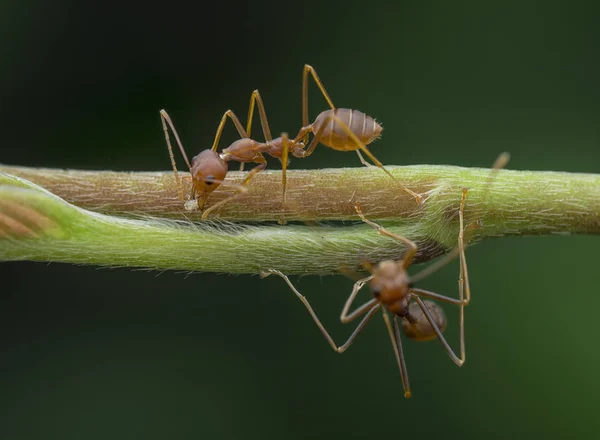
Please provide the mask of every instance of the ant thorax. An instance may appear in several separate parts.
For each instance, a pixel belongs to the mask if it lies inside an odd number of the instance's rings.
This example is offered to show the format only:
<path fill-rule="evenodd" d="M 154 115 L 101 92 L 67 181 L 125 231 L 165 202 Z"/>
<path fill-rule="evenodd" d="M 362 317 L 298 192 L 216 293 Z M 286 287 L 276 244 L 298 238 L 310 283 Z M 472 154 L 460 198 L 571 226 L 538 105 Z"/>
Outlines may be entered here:
<path fill-rule="evenodd" d="M 278 137 L 265 144 L 265 149 L 264 153 L 268 154 L 273 157 L 281 159 L 283 154 L 283 137 Z M 303 157 L 304 150 L 305 146 L 302 141 L 296 142 L 292 139 L 288 139 L 288 149 L 289 153 L 295 157 Z"/>
<path fill-rule="evenodd" d="M 373 270 L 373 277 L 369 283 L 374 296 L 393 313 L 399 316 L 404 316 L 408 310 L 409 290 L 409 280 L 408 275 L 401 261 L 386 260 L 379 263 Z"/>
<path fill-rule="evenodd" d="M 222 150 L 221 158 L 226 161 L 253 162 L 260 155 L 259 148 L 261 144 L 249 138 L 243 138 L 233 142 L 230 146 Z"/>

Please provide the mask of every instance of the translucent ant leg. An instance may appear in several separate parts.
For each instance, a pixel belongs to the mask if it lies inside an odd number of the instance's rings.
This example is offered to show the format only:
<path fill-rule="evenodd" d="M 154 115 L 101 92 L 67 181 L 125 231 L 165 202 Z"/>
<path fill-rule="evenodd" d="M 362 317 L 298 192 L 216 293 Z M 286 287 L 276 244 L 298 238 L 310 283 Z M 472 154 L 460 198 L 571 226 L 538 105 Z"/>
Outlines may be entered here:
<path fill-rule="evenodd" d="M 242 183 L 238 187 L 238 193 L 226 198 L 223 200 L 213 205 L 209 208 L 203 212 L 201 219 L 205 220 L 211 212 L 224 205 L 232 200 L 237 198 L 248 191 L 247 186 L 251 180 L 257 173 L 262 171 L 266 168 L 267 164 L 266 159 L 261 156 L 263 160 L 259 164 L 248 172 L 248 174 Z"/>
<path fill-rule="evenodd" d="M 458 299 L 443 295 L 420 288 L 413 287 L 409 290 L 416 295 L 436 300 L 460 306 L 468 305 L 464 301 L 459 298 Z"/>
<path fill-rule="evenodd" d="M 191 170 L 191 166 L 181 142 L 176 130 L 167 112 L 164 109 L 160 111 L 161 119 L 169 154 L 175 177 L 178 189 L 178 195 L 181 201 L 184 201 L 183 195 L 182 182 L 177 170 L 176 164 L 168 132 L 167 122 L 173 132 L 184 159 L 189 169 Z"/>
<path fill-rule="evenodd" d="M 366 154 L 369 159 L 378 167 L 391 177 L 395 182 L 401 186 L 403 190 L 415 198 L 418 205 L 423 204 L 422 196 L 409 189 L 405 186 L 389 172 L 377 158 L 373 155 L 365 144 L 357 137 L 343 120 L 334 114 L 330 114 L 324 121 L 319 130 L 320 136 L 318 133 L 311 142 L 311 146 L 307 150 L 306 156 L 309 156 L 314 150 L 322 135 L 323 128 L 328 124 L 330 120 L 336 122 L 346 133 L 349 137 L 362 152 Z"/>
<path fill-rule="evenodd" d="M 465 255 L 464 238 L 464 208 L 468 189 L 463 187 L 459 211 L 459 233 L 458 242 L 460 266 L 459 283 L 459 297 L 463 297 L 463 292 L 466 293 L 466 297 L 464 305 L 468 305 L 471 299 L 470 286 L 467 264 Z"/>
<path fill-rule="evenodd" d="M 249 137 L 238 118 L 233 112 L 232 110 L 227 110 L 223 115 L 220 122 L 211 148 L 213 151 L 217 151 L 220 138 L 226 122 L 227 118 L 230 118 L 234 124 L 241 138 L 247 138 Z"/>
<path fill-rule="evenodd" d="M 272 274 L 280 276 L 288 285 L 305 306 L 319 329 L 334 351 L 341 353 L 347 350 L 366 325 L 381 306 L 379 303 L 372 304 L 370 309 L 364 309 L 369 311 L 368 312 L 358 325 L 345 343 L 338 347 L 333 339 L 326 330 L 307 300 L 294 286 L 286 275 L 277 270 L 270 269 L 261 273 L 263 278 Z"/>
<path fill-rule="evenodd" d="M 407 368 L 404 357 L 399 327 L 397 323 L 397 317 L 394 315 L 394 328 L 393 330 L 387 312 L 383 308 L 382 314 L 393 348 L 396 359 L 399 369 L 404 390 L 404 398 L 412 398 Z"/>
<path fill-rule="evenodd" d="M 287 181 L 286 174 L 288 162 L 289 144 L 288 133 L 282 133 L 282 153 L 281 157 L 282 169 L 282 212 L 280 217 L 279 224 L 283 225 L 286 224 L 285 218 L 286 204 L 286 191 Z"/>
<path fill-rule="evenodd" d="M 463 187 L 459 211 L 459 227 L 458 244 L 452 251 L 443 258 L 415 275 L 410 277 L 410 280 L 413 284 L 418 281 L 423 279 L 441 268 L 453 260 L 458 256 L 460 264 L 459 273 L 459 300 L 422 289 L 414 288 L 412 289 L 420 295 L 433 299 L 464 306 L 470 304 L 471 294 L 465 251 L 464 233 L 465 229 L 464 224 L 464 211 L 466 198 L 468 189 Z"/>
<path fill-rule="evenodd" d="M 459 367 L 463 365 L 465 360 L 463 357 L 459 358 L 454 352 L 446 340 L 430 312 L 422 300 L 416 295 L 411 296 L 417 303 L 425 315 L 445 350 L 453 362 Z"/>
<path fill-rule="evenodd" d="M 358 150 L 356 150 L 357 156 L 358 154 L 359 159 L 364 166 L 369 167 L 373 167 L 373 165 L 366 161 L 362 155 L 362 153 Z"/>
<path fill-rule="evenodd" d="M 387 230 L 380 225 L 374 222 L 367 219 L 362 212 L 361 208 L 359 203 L 355 203 L 354 207 L 362 221 L 366 223 L 376 229 L 379 234 L 387 236 L 399 241 L 405 244 L 408 249 L 407 249 L 403 258 L 403 266 L 406 270 L 411 263 L 418 248 L 416 244 L 412 241 L 402 236 L 393 233 Z"/>
<path fill-rule="evenodd" d="M 464 238 L 464 208 L 468 189 L 463 187 L 462 192 L 461 201 L 459 211 L 459 233 L 458 244 L 460 256 L 459 282 L 459 300 L 463 303 L 460 305 L 459 320 L 460 346 L 461 358 L 464 364 L 466 360 L 465 325 L 465 320 L 464 307 L 470 303 L 471 295 L 467 264 L 465 255 Z"/>
<path fill-rule="evenodd" d="M 305 64 L 303 69 L 302 92 L 302 126 L 305 127 L 309 125 L 308 108 L 308 76 L 309 72 L 312 75 L 313 79 L 323 95 L 331 109 L 336 109 L 332 101 L 324 87 L 315 70 L 311 65 Z"/>
<path fill-rule="evenodd" d="M 464 226 L 461 226 L 459 233 L 459 244 L 443 257 L 416 274 L 410 277 L 411 282 L 415 283 L 427 277 L 452 261 L 459 256 L 464 264 L 463 266 L 465 278 L 465 288 L 467 297 L 470 301 L 470 289 L 468 279 L 468 274 L 466 268 L 466 259 L 464 255 Z M 510 159 L 510 155 L 506 152 L 502 152 L 495 161 L 491 169 L 490 175 L 486 183 L 484 191 L 484 199 L 487 198 L 490 187 L 499 170 L 505 167 Z M 464 215 L 464 209 L 467 189 L 463 189 L 463 196 L 461 199 L 461 204 L 459 210 L 459 224 Z"/>
<path fill-rule="evenodd" d="M 450 356 L 455 363 L 460 366 L 463 364 L 466 359 L 465 327 L 464 324 L 464 307 L 469 304 L 464 298 L 463 293 L 459 288 L 459 298 L 457 299 L 442 295 L 419 288 L 411 288 L 410 292 L 415 300 L 420 296 L 459 306 L 459 343 L 461 356 L 460 357 L 461 364 L 458 364 L 455 359 L 459 359 L 451 354 Z M 448 344 L 443 339 L 442 344 L 446 348 Z M 433 329 L 438 335 L 437 330 Z M 432 321 L 428 319 L 433 326 Z M 421 301 L 420 297 L 417 302 Z M 446 351 L 448 351 L 447 347 Z"/>

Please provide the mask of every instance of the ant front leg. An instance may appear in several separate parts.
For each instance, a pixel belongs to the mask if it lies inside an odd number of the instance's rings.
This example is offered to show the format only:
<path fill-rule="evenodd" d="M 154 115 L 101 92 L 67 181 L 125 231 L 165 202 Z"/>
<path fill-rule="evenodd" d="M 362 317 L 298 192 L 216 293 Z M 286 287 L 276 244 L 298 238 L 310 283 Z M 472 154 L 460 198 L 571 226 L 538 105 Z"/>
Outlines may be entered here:
<path fill-rule="evenodd" d="M 234 185 L 237 187 L 238 193 L 224 199 L 205 210 L 201 218 L 203 220 L 205 220 L 211 212 L 219 208 L 232 200 L 237 198 L 248 191 L 247 187 L 251 181 L 254 176 L 265 169 L 267 165 L 266 159 L 261 155 L 256 160 L 259 164 L 248 172 L 248 174 L 244 180 L 241 185 Z"/>
<path fill-rule="evenodd" d="M 354 207 L 362 221 L 366 223 L 375 229 L 376 229 L 379 234 L 387 236 L 392 238 L 403 243 L 407 246 L 407 250 L 403 258 L 403 266 L 406 270 L 411 263 L 418 248 L 416 244 L 412 241 L 402 236 L 393 233 L 387 230 L 380 225 L 374 222 L 367 219 L 362 212 L 361 208 L 359 203 L 355 203 Z"/>
<path fill-rule="evenodd" d="M 311 316 L 319 329 L 334 351 L 341 354 L 346 351 L 380 307 L 381 307 L 379 303 L 374 303 L 370 301 L 370 308 L 362 306 L 353 313 L 353 319 L 367 312 L 366 316 L 361 321 L 345 343 L 338 347 L 333 339 L 329 334 L 319 319 L 308 301 L 294 286 L 286 275 L 277 270 L 271 269 L 260 273 L 263 278 L 273 274 L 280 276 L 287 283 L 290 288 L 305 306 Z M 364 284 L 365 280 L 361 280 Z M 353 290 L 354 297 L 356 295 Z"/>
<path fill-rule="evenodd" d="M 174 173 L 178 190 L 178 195 L 181 201 L 184 201 L 183 195 L 182 184 L 181 180 L 179 176 L 168 132 L 167 123 L 172 130 L 181 152 L 188 168 L 191 172 L 191 166 L 184 148 L 181 142 L 177 132 L 167 112 L 163 108 L 160 112 L 163 129 L 169 153 L 170 158 Z"/>
<path fill-rule="evenodd" d="M 289 148 L 289 139 L 287 133 L 282 133 L 282 152 L 281 156 L 282 172 L 282 212 L 280 217 L 279 224 L 284 225 L 286 224 L 285 218 L 286 204 L 286 191 L 287 181 L 286 174 L 288 162 Z"/>

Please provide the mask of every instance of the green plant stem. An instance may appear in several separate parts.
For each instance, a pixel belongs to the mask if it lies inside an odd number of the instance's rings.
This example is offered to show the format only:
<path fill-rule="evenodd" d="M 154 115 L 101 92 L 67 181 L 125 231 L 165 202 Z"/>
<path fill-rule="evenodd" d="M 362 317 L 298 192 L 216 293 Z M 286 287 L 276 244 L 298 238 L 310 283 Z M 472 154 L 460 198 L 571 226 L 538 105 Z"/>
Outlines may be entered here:
<path fill-rule="evenodd" d="M 479 225 L 472 232 L 472 239 L 504 235 L 571 233 L 600 234 L 600 175 L 502 170 L 488 188 L 489 169 L 464 168 L 448 166 L 389 167 L 390 171 L 408 187 L 424 195 L 426 200 L 420 208 L 392 179 L 377 168 L 294 170 L 288 176 L 287 220 L 355 220 L 340 226 L 273 225 L 248 225 L 241 222 L 277 221 L 281 209 L 279 172 L 260 173 L 252 183 L 249 192 L 224 207 L 220 217 L 237 223 L 175 223 L 164 220 L 141 220 L 102 215 L 97 212 L 134 216 L 148 216 L 198 220 L 198 213 L 183 211 L 171 173 L 126 173 L 69 171 L 1 166 L 0 171 L 24 177 L 65 199 L 52 195 L 31 183 L 5 174 L 0 180 L 0 232 L 0 260 L 56 261 L 102 265 L 235 273 L 255 273 L 271 268 L 290 274 L 331 274 L 343 267 L 356 268 L 363 261 L 399 257 L 403 249 L 397 241 L 379 235 L 370 227 L 360 222 L 351 204 L 358 201 L 368 218 L 378 221 L 394 232 L 416 241 L 419 246 L 417 261 L 426 261 L 451 249 L 457 243 L 458 227 L 457 215 L 462 187 L 469 187 L 466 209 L 466 223 Z M 208 202 L 214 203 L 232 192 L 225 185 L 212 195 Z M 231 173 L 231 181 L 241 181 L 241 173 Z M 189 191 L 189 175 L 184 188 Z"/>
<path fill-rule="evenodd" d="M 388 166 L 391 173 L 409 188 L 425 196 L 425 203 L 419 208 L 413 198 L 404 192 L 394 180 L 375 167 L 288 171 L 286 220 L 293 221 L 359 220 L 351 202 L 359 202 L 370 219 L 398 221 L 405 219 L 417 220 L 432 225 L 444 220 L 444 215 L 456 215 L 462 187 L 470 188 L 465 213 L 467 219 L 475 220 L 485 215 L 486 227 L 478 233 L 486 235 L 503 234 L 600 233 L 600 175 L 579 173 L 501 170 L 486 194 L 485 188 L 490 174 L 489 169 L 448 166 L 417 165 L 401 167 Z M 141 215 L 169 218 L 200 220 L 201 211 L 184 211 L 183 204 L 178 198 L 173 172 L 134 172 L 84 171 L 1 166 L 0 171 L 22 177 L 45 188 L 69 202 L 89 210 L 110 214 Z M 254 178 L 247 193 L 225 205 L 219 213 L 219 219 L 237 222 L 254 222 L 277 221 L 281 213 L 281 172 L 265 171 Z M 209 197 L 207 207 L 235 193 L 231 187 L 222 186 Z M 228 181 L 241 184 L 245 173 L 229 172 Z M 188 173 L 181 173 L 184 178 L 184 194 L 191 193 L 191 180 Z"/>

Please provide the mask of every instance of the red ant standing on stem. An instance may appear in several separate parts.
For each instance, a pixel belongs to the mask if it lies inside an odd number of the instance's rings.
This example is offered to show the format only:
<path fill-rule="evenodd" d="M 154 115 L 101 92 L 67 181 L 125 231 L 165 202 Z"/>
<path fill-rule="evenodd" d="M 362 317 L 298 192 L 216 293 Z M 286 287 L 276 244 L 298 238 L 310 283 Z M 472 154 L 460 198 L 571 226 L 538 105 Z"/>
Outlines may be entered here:
<path fill-rule="evenodd" d="M 407 272 L 418 248 L 414 242 L 402 236 L 393 233 L 365 217 L 358 202 L 353 206 L 361 220 L 376 229 L 378 233 L 392 238 L 403 243 L 407 249 L 400 261 L 386 260 L 376 264 L 364 263 L 363 266 L 370 272 L 369 276 L 356 282 L 353 289 L 344 306 L 340 317 L 341 323 L 348 323 L 363 315 L 365 315 L 345 343 L 338 347 L 322 324 L 306 298 L 297 290 L 286 275 L 277 270 L 272 269 L 261 272 L 262 278 L 274 274 L 282 277 L 291 289 L 306 307 L 319 329 L 333 349 L 340 354 L 346 351 L 377 311 L 381 310 L 393 347 L 404 389 L 404 396 L 409 399 L 412 395 L 402 345 L 398 320 L 402 321 L 403 331 L 407 337 L 416 341 L 427 341 L 437 337 L 453 362 L 460 367 L 464 364 L 466 358 L 464 328 L 464 307 L 470 303 L 471 295 L 465 253 L 464 228 L 464 209 L 468 189 L 463 187 L 458 214 L 459 218 L 458 245 L 444 257 L 412 277 Z M 460 263 L 459 276 L 459 298 L 456 299 L 415 287 L 415 283 L 432 274 L 459 256 Z M 441 308 L 431 301 L 420 299 L 423 297 L 458 305 L 460 309 L 460 357 L 455 354 L 443 335 L 447 324 L 446 316 Z M 350 309 L 359 291 L 367 282 L 370 286 L 374 297 L 350 313 Z M 509 159 L 508 153 L 503 153 L 497 159 L 492 168 L 492 174 L 489 179 L 484 193 L 484 197 L 495 173 L 506 165 Z M 393 316 L 393 326 L 387 312 L 391 312 Z M 476 224 L 470 224 L 468 228 L 476 227 Z"/>
<path fill-rule="evenodd" d="M 251 95 L 246 131 L 243 127 L 238 118 L 231 110 L 227 110 L 222 117 L 211 149 L 203 151 L 192 159 L 190 163 L 172 121 L 165 110 L 160 111 L 165 136 L 178 186 L 179 197 L 183 202 L 183 195 L 169 138 L 167 124 L 173 132 L 180 149 L 192 176 L 192 203 L 185 204 L 187 209 L 203 209 L 207 198 L 225 179 L 230 161 L 258 163 L 248 174 L 241 185 L 235 185 L 239 192 L 215 204 L 203 213 L 202 219 L 206 219 L 209 213 L 247 191 L 247 186 L 255 175 L 266 168 L 267 164 L 264 153 L 277 158 L 282 162 L 282 212 L 280 223 L 284 224 L 286 185 L 286 173 L 289 154 L 297 158 L 305 158 L 312 154 L 319 143 L 339 151 L 356 151 L 362 163 L 370 167 L 359 151 L 364 152 L 374 163 L 396 181 L 404 191 L 414 197 L 418 204 L 422 203 L 422 196 L 410 190 L 397 180 L 370 151 L 366 146 L 381 136 L 383 128 L 373 118 L 358 110 L 335 107 L 314 69 L 309 65 L 305 65 L 303 73 L 302 94 L 302 127 L 295 138 L 289 138 L 286 132 L 276 139 L 272 139 L 264 105 L 257 89 Z M 312 124 L 308 124 L 308 80 L 309 72 L 331 108 L 320 113 Z M 227 117 L 232 120 L 241 138 L 223 150 L 221 154 L 217 153 L 218 145 Z M 250 138 L 252 121 L 255 104 L 258 108 L 265 141 L 260 143 Z M 308 138 L 311 133 L 315 136 L 307 146 Z"/>

